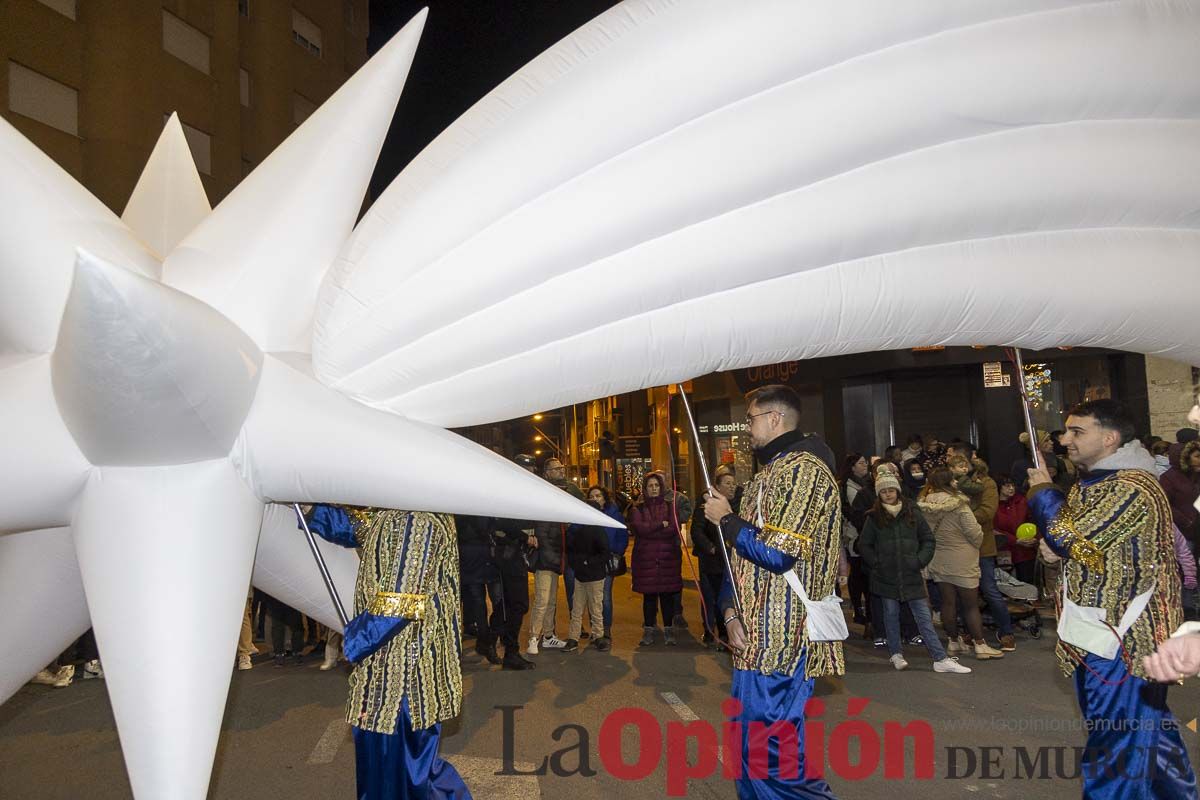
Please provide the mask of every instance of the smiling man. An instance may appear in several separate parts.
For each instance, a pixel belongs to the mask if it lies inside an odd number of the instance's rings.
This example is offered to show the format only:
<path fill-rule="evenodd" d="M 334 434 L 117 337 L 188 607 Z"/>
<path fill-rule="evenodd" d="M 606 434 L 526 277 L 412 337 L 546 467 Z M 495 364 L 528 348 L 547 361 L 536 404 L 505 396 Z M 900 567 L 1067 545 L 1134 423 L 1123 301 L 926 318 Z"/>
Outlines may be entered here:
<path fill-rule="evenodd" d="M 1153 473 L 1154 459 L 1135 438 L 1132 419 L 1122 405 L 1109 399 L 1083 403 L 1071 410 L 1063 440 L 1070 458 L 1086 472 L 1065 497 L 1044 469 L 1029 469 L 1029 508 L 1051 548 L 1063 558 L 1064 594 L 1057 651 L 1064 673 L 1074 676 L 1078 701 L 1089 728 L 1083 771 L 1084 798 L 1195 798 L 1197 784 L 1174 717 L 1166 705 L 1167 685 L 1149 682 L 1144 661 L 1181 623 L 1180 581 L 1174 565 L 1171 512 L 1168 501 Z"/>

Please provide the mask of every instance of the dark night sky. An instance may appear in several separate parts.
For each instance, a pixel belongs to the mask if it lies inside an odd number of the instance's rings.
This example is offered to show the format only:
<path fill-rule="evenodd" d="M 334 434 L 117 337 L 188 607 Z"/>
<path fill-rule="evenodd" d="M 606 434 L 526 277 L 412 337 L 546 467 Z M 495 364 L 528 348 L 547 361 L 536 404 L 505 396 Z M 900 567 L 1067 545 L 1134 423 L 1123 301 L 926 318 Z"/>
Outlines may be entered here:
<path fill-rule="evenodd" d="M 423 7 L 429 6 L 429 15 L 404 91 L 372 180 L 371 193 L 375 198 L 419 151 L 467 109 L 515 71 L 569 33 L 617 3 L 613 0 L 371 0 L 368 51 L 373 54 Z"/>

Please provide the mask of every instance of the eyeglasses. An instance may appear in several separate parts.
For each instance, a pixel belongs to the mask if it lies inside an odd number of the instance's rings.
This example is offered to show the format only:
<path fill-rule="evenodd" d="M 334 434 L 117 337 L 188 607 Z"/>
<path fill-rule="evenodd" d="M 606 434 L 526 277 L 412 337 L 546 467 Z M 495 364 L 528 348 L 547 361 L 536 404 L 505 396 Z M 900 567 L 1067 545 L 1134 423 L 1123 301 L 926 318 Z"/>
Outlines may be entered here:
<path fill-rule="evenodd" d="M 775 410 L 769 410 L 769 411 L 757 413 L 758 414 L 747 414 L 745 418 L 745 423 L 748 425 L 752 424 L 753 419 L 767 414 L 778 413 L 782 413 Z"/>

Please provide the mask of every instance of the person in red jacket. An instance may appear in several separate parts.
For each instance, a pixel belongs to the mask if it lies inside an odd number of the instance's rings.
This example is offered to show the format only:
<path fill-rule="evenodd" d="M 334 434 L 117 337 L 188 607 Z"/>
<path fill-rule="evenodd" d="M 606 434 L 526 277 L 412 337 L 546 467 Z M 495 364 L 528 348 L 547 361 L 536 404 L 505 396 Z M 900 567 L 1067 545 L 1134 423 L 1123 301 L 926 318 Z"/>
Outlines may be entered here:
<path fill-rule="evenodd" d="M 682 553 L 679 534 L 679 513 L 674 504 L 665 499 L 666 482 L 661 473 L 653 472 L 644 477 L 642 500 L 631 509 L 628 519 L 634 542 L 631 559 L 632 587 L 634 591 L 643 595 L 644 635 L 640 643 L 644 646 L 654 645 L 657 628 L 657 612 L 661 609 L 665 645 L 676 645 L 672 625 L 682 589 Z"/>
<path fill-rule="evenodd" d="M 1040 531 L 1037 538 L 1022 540 L 1017 539 L 1016 532 L 1019 526 L 1028 521 L 1028 514 L 1026 497 L 1017 491 L 1016 483 L 1008 476 L 999 476 L 997 481 L 1000 501 L 994 517 L 994 533 L 1003 535 L 1012 558 L 1014 575 L 1020 581 L 1036 585 L 1035 569 Z"/>
<path fill-rule="evenodd" d="M 1159 481 L 1169 500 L 1174 523 L 1189 542 L 1195 548 L 1196 535 L 1197 511 L 1194 505 L 1200 495 L 1200 441 L 1192 441 L 1179 448 L 1172 448 L 1169 452 L 1173 465 L 1160 477 Z"/>

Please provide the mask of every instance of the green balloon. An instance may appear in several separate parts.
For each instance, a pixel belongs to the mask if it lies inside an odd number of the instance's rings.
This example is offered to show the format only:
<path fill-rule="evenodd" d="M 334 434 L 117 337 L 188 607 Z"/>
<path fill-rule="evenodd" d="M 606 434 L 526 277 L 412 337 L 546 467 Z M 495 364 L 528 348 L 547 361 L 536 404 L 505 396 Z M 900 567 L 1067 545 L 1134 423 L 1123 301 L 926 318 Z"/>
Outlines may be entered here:
<path fill-rule="evenodd" d="M 1037 527 L 1032 523 L 1022 523 L 1017 529 L 1015 537 L 1019 540 L 1027 540 L 1036 538 L 1037 534 Z"/>

